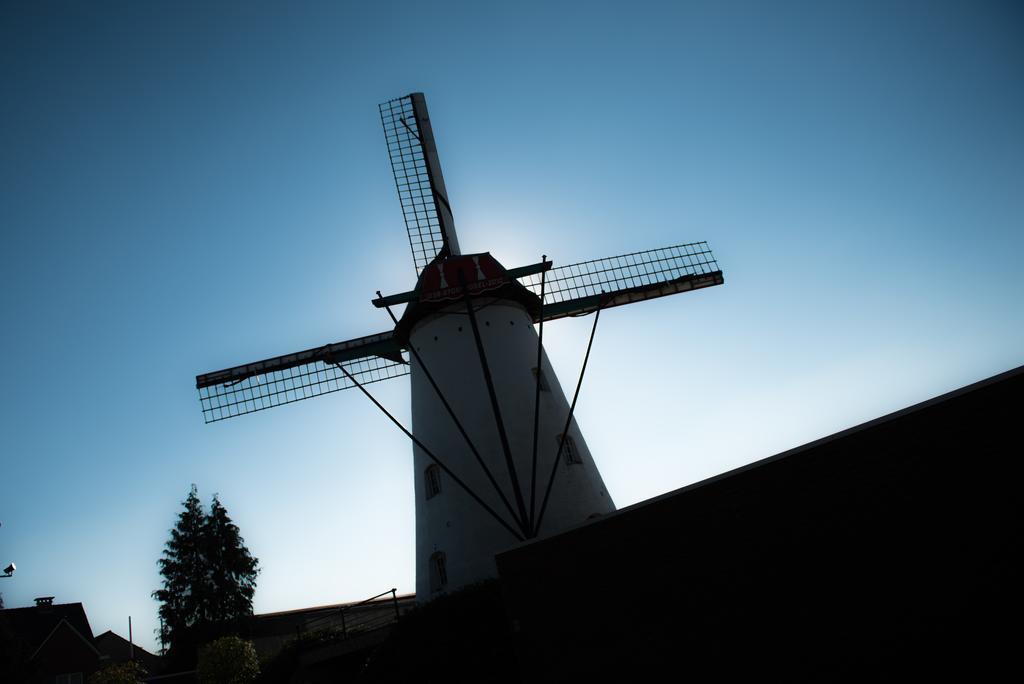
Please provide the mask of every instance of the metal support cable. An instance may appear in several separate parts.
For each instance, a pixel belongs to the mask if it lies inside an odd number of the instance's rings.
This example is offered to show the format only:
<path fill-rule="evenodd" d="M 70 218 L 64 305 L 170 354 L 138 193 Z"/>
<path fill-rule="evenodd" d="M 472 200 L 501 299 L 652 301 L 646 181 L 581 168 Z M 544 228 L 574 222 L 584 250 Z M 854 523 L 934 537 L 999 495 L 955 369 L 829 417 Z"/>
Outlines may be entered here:
<path fill-rule="evenodd" d="M 519 513 L 519 520 L 527 521 L 527 515 L 504 423 L 502 418 L 498 401 L 476 318 L 466 286 L 464 275 L 460 268 L 458 276 L 475 341 L 496 424 L 498 431 Z"/>
<path fill-rule="evenodd" d="M 596 310 L 595 318 L 577 385 L 555 457 L 553 463 L 544 498 L 534 527 L 531 531 L 531 538 L 538 536 L 549 498 L 563 448 L 566 441 L 589 358 L 594 337 L 601 310 L 601 303 Z M 604 294 L 602 290 L 602 300 Z"/>
<path fill-rule="evenodd" d="M 520 528 L 524 535 L 528 533 L 528 522 L 518 518 L 510 503 L 491 472 L 438 385 L 422 360 L 414 345 L 410 343 L 409 350 L 423 371 L 425 376 L 433 388 L 439 399 L 451 418 L 503 503 L 507 509 L 510 515 Z M 399 322 L 387 304 L 385 309 L 397 327 Z M 378 297 L 382 296 L 378 290 Z"/>
<path fill-rule="evenodd" d="M 507 530 L 519 541 L 524 541 L 523 537 L 514 529 L 460 479 L 417 438 L 407 429 L 362 386 L 344 367 L 339 365 L 343 372 L 356 387 L 368 398 L 404 433 L 436 464 L 457 484 L 468 494 L 500 524 Z"/>
<path fill-rule="evenodd" d="M 541 383 L 543 348 L 544 310 L 545 282 L 546 271 L 541 271 L 540 296 L 539 329 L 537 352 L 536 383 L 535 388 L 535 403 L 531 468 L 531 478 L 529 528 L 526 532 L 531 537 L 534 524 L 538 441 L 539 417 L 539 410 Z M 546 262 L 546 255 L 542 255 L 542 263 Z"/>

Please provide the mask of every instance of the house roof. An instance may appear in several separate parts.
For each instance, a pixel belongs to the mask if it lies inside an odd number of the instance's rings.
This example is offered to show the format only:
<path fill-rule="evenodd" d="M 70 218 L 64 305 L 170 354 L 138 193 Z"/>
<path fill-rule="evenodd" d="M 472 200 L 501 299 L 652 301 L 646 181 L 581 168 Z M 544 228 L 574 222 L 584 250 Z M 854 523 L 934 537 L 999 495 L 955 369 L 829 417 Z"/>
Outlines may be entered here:
<path fill-rule="evenodd" d="M 297 609 L 292 609 L 283 611 L 254 614 L 253 618 L 258 619 L 262 619 L 296 615 L 313 615 L 324 612 L 336 611 L 343 608 L 358 606 L 364 604 L 370 605 L 375 604 L 390 604 L 393 599 L 389 596 L 369 601 L 354 601 L 342 603 L 328 604 Z M 396 598 L 400 602 L 406 602 L 415 599 L 415 593 L 407 593 L 405 594 L 398 594 Z"/>
<path fill-rule="evenodd" d="M 30 653 L 34 653 L 54 631 L 63 620 L 86 641 L 92 646 L 93 636 L 83 605 L 79 603 L 67 603 L 0 610 L 0 629 L 27 646 Z"/>
<path fill-rule="evenodd" d="M 110 629 L 100 635 L 96 636 L 94 640 L 97 649 L 101 655 L 107 657 L 113 662 L 119 662 L 128 661 L 133 654 L 136 661 L 142 663 L 151 674 L 157 671 L 161 662 L 160 657 L 145 650 L 137 644 L 131 645 L 129 641 Z"/>
<path fill-rule="evenodd" d="M 99 657 L 100 653 L 92 642 L 92 639 L 87 637 L 77 629 L 66 619 L 61 619 L 42 642 L 37 646 L 30 657 L 30 659 L 34 659 L 55 634 L 59 632 L 62 628 L 69 631 L 86 645 L 90 651 Z"/>
<path fill-rule="evenodd" d="M 395 598 L 401 610 L 407 610 L 415 601 L 415 593 L 397 595 L 394 599 L 389 595 L 367 601 L 360 601 L 323 605 L 277 612 L 253 615 L 250 625 L 250 637 L 261 637 L 286 634 L 294 636 L 297 627 L 304 629 L 310 628 L 311 624 L 320 627 L 332 626 L 332 618 L 337 617 L 342 609 L 348 609 L 350 615 L 363 615 L 394 610 Z"/>

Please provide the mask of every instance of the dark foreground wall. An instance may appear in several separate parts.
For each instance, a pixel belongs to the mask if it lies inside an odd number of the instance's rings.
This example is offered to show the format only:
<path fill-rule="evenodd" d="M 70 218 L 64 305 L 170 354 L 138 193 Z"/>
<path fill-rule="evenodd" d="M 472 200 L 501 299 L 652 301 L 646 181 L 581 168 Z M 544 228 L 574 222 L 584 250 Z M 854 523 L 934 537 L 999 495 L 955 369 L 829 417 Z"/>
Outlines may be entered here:
<path fill-rule="evenodd" d="M 983 673 L 1003 663 L 1018 671 L 1024 619 L 1021 510 L 1024 367 L 928 402 L 627 509 L 567 533 L 506 552 L 497 558 L 508 612 L 518 630 L 516 645 L 524 681 L 567 680 L 615 675 L 644 681 L 666 666 L 671 678 L 740 674 L 818 679 L 845 675 Z"/>

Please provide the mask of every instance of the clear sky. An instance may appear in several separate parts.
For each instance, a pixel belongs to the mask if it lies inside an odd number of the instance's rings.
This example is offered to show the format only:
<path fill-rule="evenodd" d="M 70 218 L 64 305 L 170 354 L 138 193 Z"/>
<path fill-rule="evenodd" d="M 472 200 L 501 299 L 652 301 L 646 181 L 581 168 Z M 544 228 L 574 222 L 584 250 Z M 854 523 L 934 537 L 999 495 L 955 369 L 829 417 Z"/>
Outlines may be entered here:
<path fill-rule="evenodd" d="M 1024 363 L 1024 39 L 1024 14 L 1016 2 L 630 3 L 21 3 L 0 9 L 0 354 L 5 361 L 0 412 L 0 563 L 17 562 L 16 577 L 0 581 L 7 606 L 29 605 L 36 595 L 84 603 L 95 632 L 126 631 L 130 614 L 140 644 L 155 647 L 157 559 L 192 482 L 205 502 L 217 491 L 262 567 L 253 607 L 263 613 L 414 589 L 411 447 L 358 392 L 344 392 L 212 425 L 203 425 L 194 374 L 388 329 L 387 315 L 368 304 L 378 288 L 389 294 L 413 287 L 413 270 L 376 105 L 415 90 L 426 92 L 463 251 L 490 251 L 509 267 L 549 257 L 558 264 L 707 239 L 726 275 L 725 286 L 608 311 L 602 318 L 576 415 L 613 497 L 621 507 L 800 444 Z M 591 321 L 585 319 L 549 325 L 544 335 L 563 386 L 575 384 Z M 379 398 L 408 423 L 408 379 L 374 386 Z"/>

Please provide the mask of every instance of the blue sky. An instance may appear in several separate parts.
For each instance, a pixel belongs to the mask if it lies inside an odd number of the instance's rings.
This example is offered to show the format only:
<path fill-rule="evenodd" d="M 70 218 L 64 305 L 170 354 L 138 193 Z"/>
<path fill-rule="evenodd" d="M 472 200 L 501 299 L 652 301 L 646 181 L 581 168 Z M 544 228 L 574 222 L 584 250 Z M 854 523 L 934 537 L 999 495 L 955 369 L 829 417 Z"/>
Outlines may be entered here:
<path fill-rule="evenodd" d="M 557 264 L 707 239 L 726 275 L 726 286 L 609 311 L 602 319 L 576 415 L 617 505 L 627 505 L 842 429 L 1023 363 L 1024 15 L 1016 3 L 585 3 L 336 3 L 127 3 L 7 6 L 0 13 L 0 308 L 5 369 L 0 411 L 0 561 L 20 567 L 0 588 L 9 607 L 42 595 L 84 602 L 94 630 L 126 632 L 130 614 L 140 643 L 154 648 L 156 561 L 191 482 L 206 502 L 217 491 L 263 568 L 254 603 L 258 613 L 368 597 L 391 587 L 413 590 L 412 448 L 363 397 L 348 391 L 209 426 L 202 425 L 194 374 L 387 329 L 387 315 L 369 305 L 375 291 L 400 292 L 413 286 L 413 269 L 375 105 L 417 89 L 426 93 L 463 251 L 490 251 L 509 267 L 550 256 Z M 575 383 L 591 322 L 553 323 L 544 336 L 564 386 Z M 381 400 L 408 423 L 408 385 L 405 378 L 375 387 Z"/>

